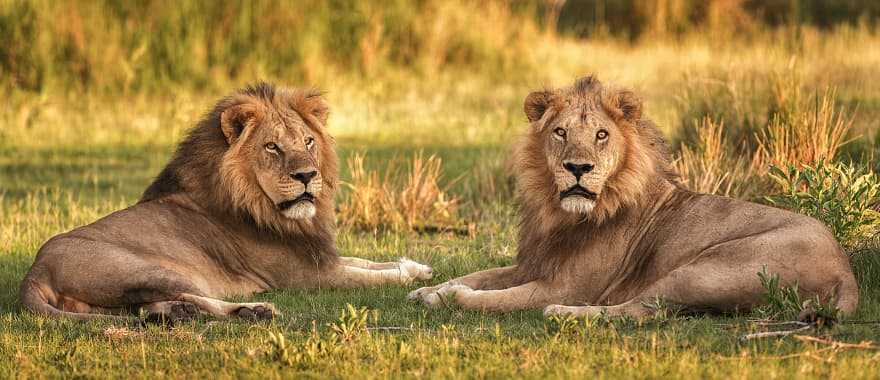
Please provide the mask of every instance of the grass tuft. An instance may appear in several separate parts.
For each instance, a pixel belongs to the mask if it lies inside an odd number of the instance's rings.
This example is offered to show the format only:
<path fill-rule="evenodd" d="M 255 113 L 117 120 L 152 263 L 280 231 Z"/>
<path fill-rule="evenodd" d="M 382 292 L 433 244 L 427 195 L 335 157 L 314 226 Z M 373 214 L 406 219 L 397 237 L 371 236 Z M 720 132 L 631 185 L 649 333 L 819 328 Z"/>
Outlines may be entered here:
<path fill-rule="evenodd" d="M 345 184 L 349 191 L 340 206 L 339 217 L 343 225 L 372 231 L 383 229 L 398 231 L 441 230 L 454 227 L 458 224 L 458 199 L 450 196 L 440 185 L 440 179 L 442 175 L 442 159 L 433 155 L 426 157 L 421 153 L 416 154 L 409 160 L 406 169 L 402 170 L 399 158 L 390 160 L 382 171 L 384 175 L 380 176 L 378 171 L 365 169 L 364 165 L 365 155 L 356 153 L 347 160 L 351 173 L 351 181 Z"/>

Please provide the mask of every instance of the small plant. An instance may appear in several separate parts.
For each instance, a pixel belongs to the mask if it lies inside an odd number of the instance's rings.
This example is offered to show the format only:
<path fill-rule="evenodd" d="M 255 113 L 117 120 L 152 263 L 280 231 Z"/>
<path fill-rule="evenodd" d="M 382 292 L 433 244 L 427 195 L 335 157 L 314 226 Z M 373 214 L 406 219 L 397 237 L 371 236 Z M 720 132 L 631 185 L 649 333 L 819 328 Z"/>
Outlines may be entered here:
<path fill-rule="evenodd" d="M 816 296 L 810 299 L 803 300 L 800 295 L 797 282 L 790 286 L 781 286 L 778 274 L 769 274 L 765 265 L 757 274 L 765 291 L 764 298 L 764 304 L 755 308 L 754 312 L 763 319 L 776 320 L 796 320 L 809 323 L 814 323 L 820 326 L 833 324 L 839 317 L 839 312 L 834 305 L 834 299 L 824 303 Z"/>
<path fill-rule="evenodd" d="M 293 352 L 295 349 L 290 346 L 282 332 L 268 331 L 269 341 L 269 348 L 266 353 L 266 355 L 269 359 L 285 365 L 292 365 L 294 357 Z"/>
<path fill-rule="evenodd" d="M 667 299 L 658 296 L 648 301 L 642 303 L 643 306 L 652 310 L 653 312 L 652 319 L 657 322 L 663 322 L 678 318 L 683 310 L 682 306 L 678 304 L 669 302 Z"/>
<path fill-rule="evenodd" d="M 339 318 L 336 322 L 329 323 L 328 326 L 333 333 L 340 339 L 347 342 L 357 339 L 364 334 L 368 334 L 367 322 L 372 314 L 374 322 L 378 319 L 378 311 L 370 311 L 367 307 L 356 308 L 350 304 L 346 304 L 346 308 L 342 312 Z"/>
<path fill-rule="evenodd" d="M 545 327 L 548 334 L 556 339 L 565 338 L 579 338 L 586 337 L 590 330 L 594 329 L 597 325 L 607 323 L 610 321 L 604 313 L 590 317 L 579 318 L 569 315 L 555 315 L 551 316 L 547 319 Z"/>
<path fill-rule="evenodd" d="M 286 366 L 305 367 L 318 362 L 323 358 L 337 354 L 344 348 L 339 343 L 339 338 L 335 333 L 331 334 L 320 334 L 313 322 L 313 329 L 311 334 L 305 342 L 300 345 L 292 344 L 287 339 L 282 332 L 268 331 L 268 347 L 264 351 L 264 355 L 267 360 Z"/>
<path fill-rule="evenodd" d="M 781 193 L 766 198 L 772 204 L 814 217 L 827 225 L 841 244 L 850 247 L 856 245 L 859 241 L 875 234 L 880 226 L 880 212 L 872 209 L 873 205 L 880 201 L 880 180 L 873 172 L 861 170 L 849 165 L 838 163 L 827 163 L 822 161 L 812 166 L 806 165 L 801 168 L 791 165 L 784 169 L 776 166 L 771 167 L 768 174 L 777 184 Z"/>

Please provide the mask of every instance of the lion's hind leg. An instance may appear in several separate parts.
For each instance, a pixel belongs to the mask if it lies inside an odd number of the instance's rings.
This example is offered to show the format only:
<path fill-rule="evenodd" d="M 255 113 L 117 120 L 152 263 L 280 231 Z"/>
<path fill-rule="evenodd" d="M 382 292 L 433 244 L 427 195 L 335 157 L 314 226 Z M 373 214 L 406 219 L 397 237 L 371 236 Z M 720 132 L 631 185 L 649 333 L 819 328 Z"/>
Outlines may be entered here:
<path fill-rule="evenodd" d="M 269 320 L 280 314 L 272 303 L 236 303 L 228 302 L 217 299 L 190 294 L 181 294 L 178 298 L 182 301 L 193 304 L 203 311 L 220 318 L 236 317 L 251 320 Z"/>
<path fill-rule="evenodd" d="M 202 314 L 199 308 L 193 303 L 181 301 L 162 301 L 141 305 L 140 310 L 143 316 L 143 321 L 150 323 L 174 323 L 198 318 Z"/>
<path fill-rule="evenodd" d="M 628 301 L 617 305 L 607 306 L 575 306 L 553 305 L 547 306 L 544 311 L 545 316 L 566 315 L 589 317 L 603 314 L 609 317 L 621 317 L 644 318 L 652 316 L 659 310 L 655 307 L 648 307 L 659 299 L 671 305 L 675 305 L 689 312 L 712 311 L 731 311 L 741 309 L 748 309 L 762 302 L 764 291 L 757 273 L 761 271 L 763 266 L 755 262 L 710 259 L 697 263 L 690 264 L 674 270 L 648 287 L 635 297 Z M 781 267 L 770 268 L 774 273 L 781 273 L 784 278 L 792 278 L 791 274 Z"/>

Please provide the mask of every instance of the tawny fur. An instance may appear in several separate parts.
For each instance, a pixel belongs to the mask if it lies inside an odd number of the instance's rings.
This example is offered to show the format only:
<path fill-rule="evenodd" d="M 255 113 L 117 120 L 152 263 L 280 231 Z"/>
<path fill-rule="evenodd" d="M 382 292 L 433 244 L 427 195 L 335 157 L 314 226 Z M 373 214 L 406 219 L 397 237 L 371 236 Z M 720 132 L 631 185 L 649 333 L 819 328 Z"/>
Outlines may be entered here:
<path fill-rule="evenodd" d="M 817 296 L 824 302 L 832 302 L 844 315 L 854 313 L 858 303 L 858 288 L 848 259 L 826 226 L 814 219 L 780 209 L 712 195 L 694 193 L 682 187 L 670 163 L 667 145 L 657 127 L 643 116 L 642 103 L 632 92 L 604 85 L 591 76 L 580 79 L 571 87 L 533 92 L 526 97 L 523 108 L 531 125 L 515 150 L 517 190 L 520 206 L 519 246 L 516 265 L 481 271 L 411 292 L 409 296 L 431 306 L 456 303 L 465 308 L 499 312 L 546 307 L 545 314 L 597 315 L 643 317 L 655 311 L 644 306 L 661 298 L 689 309 L 727 311 L 747 309 L 764 302 L 764 291 L 757 273 L 764 271 L 779 276 L 782 286 L 797 285 L 804 298 Z"/>
<path fill-rule="evenodd" d="M 35 313 L 89 320 L 129 312 L 140 312 L 172 319 L 190 318 L 203 312 L 221 317 L 267 318 L 275 314 L 275 307 L 266 303 L 232 303 L 219 300 L 226 297 L 245 296 L 272 289 L 372 286 L 431 278 L 431 268 L 405 259 L 390 263 L 374 263 L 364 259 L 339 257 L 335 244 L 334 192 L 338 182 L 337 161 L 332 138 L 326 130 L 328 107 L 317 90 L 279 88 L 259 83 L 221 99 L 180 144 L 173 158 L 149 186 L 138 203 L 85 226 L 54 237 L 43 245 L 21 286 L 20 297 L 24 306 Z"/>
<path fill-rule="evenodd" d="M 678 177 L 671 164 L 667 145 L 661 133 L 651 121 L 640 119 L 640 101 L 629 90 L 619 93 L 611 89 L 605 89 L 594 77 L 590 76 L 580 80 L 571 88 L 543 91 L 551 105 L 543 116 L 532 122 L 528 134 L 515 146 L 514 157 L 518 199 L 521 205 L 520 212 L 521 224 L 519 230 L 518 279 L 523 282 L 553 276 L 564 264 L 569 254 L 575 254 L 575 250 L 562 248 L 572 246 L 569 241 L 583 238 L 569 231 L 576 226 L 599 226 L 611 219 L 622 209 L 639 206 L 646 186 L 654 177 L 661 176 L 678 185 Z M 607 187 L 589 216 L 575 215 L 562 210 L 558 201 L 558 192 L 553 184 L 553 174 L 547 166 L 544 141 L 551 131 L 543 125 L 549 124 L 566 103 L 563 98 L 584 98 L 601 105 L 619 127 L 624 136 L 626 147 L 625 158 L 620 169 L 608 179 Z M 624 108 L 638 108 L 639 115 L 631 115 L 636 122 L 625 119 Z"/>
<path fill-rule="evenodd" d="M 213 108 L 179 145 L 173 158 L 145 191 L 139 203 L 149 202 L 174 193 L 186 193 L 204 208 L 215 212 L 218 218 L 228 219 L 232 222 L 250 222 L 256 227 L 283 238 L 297 237 L 313 240 L 315 249 L 308 254 L 319 264 L 332 263 L 338 255 L 332 245 L 335 238 L 335 212 L 333 199 L 338 183 L 338 159 L 333 145 L 335 140 L 326 132 L 325 127 L 330 111 L 317 89 L 279 89 L 267 84 L 259 84 L 243 90 L 218 102 Z M 264 194 L 249 171 L 247 159 L 236 154 L 236 147 L 230 148 L 219 126 L 222 112 L 232 106 L 257 102 L 274 109 L 290 109 L 310 125 L 317 141 L 321 165 L 320 170 L 323 180 L 323 189 L 316 199 L 316 217 L 309 220 L 290 219 L 277 212 L 276 207 Z"/>

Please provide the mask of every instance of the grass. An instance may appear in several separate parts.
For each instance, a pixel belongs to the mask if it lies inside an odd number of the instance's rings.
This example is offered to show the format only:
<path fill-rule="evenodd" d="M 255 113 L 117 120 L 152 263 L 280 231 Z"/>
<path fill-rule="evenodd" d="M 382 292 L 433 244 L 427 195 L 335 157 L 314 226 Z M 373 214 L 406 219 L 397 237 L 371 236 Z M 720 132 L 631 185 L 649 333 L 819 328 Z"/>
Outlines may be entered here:
<path fill-rule="evenodd" d="M 132 202 L 165 161 L 189 118 L 175 119 L 156 111 L 159 127 L 152 130 L 134 122 L 115 124 L 127 118 L 150 118 L 150 110 L 137 109 L 120 115 L 114 105 L 95 113 L 75 112 L 69 118 L 83 121 L 79 139 L 52 136 L 38 120 L 31 130 L 6 130 L 21 138 L 3 141 L 0 164 L 0 253 L 0 377 L 86 377 L 161 376 L 277 377 L 294 375 L 317 377 L 578 377 L 586 376 L 652 378 L 671 376 L 685 378 L 770 377 L 876 377 L 876 352 L 869 350 L 826 350 L 824 345 L 787 338 L 740 343 L 739 336 L 761 329 L 742 316 L 709 316 L 677 317 L 640 323 L 632 321 L 596 322 L 588 327 L 561 329 L 557 322 L 545 321 L 538 310 L 495 315 L 451 309 L 429 310 L 403 300 L 409 288 L 396 286 L 375 289 L 306 291 L 281 289 L 255 298 L 273 302 L 286 314 L 270 323 L 253 325 L 232 321 L 195 321 L 171 329 L 41 319 L 23 312 L 15 299 L 17 286 L 40 244 L 54 234 L 88 222 Z M 369 147 L 362 167 L 380 170 L 391 157 L 414 157 L 420 151 L 442 157 L 444 174 L 440 180 L 452 194 L 467 200 L 461 218 L 475 220 L 474 236 L 386 231 L 370 232 L 355 228 L 343 228 L 338 242 L 344 254 L 377 259 L 407 256 L 436 266 L 439 282 L 477 270 L 511 263 L 515 252 L 515 221 L 512 201 L 477 203 L 488 197 L 470 193 L 487 174 L 455 180 L 459 173 L 504 172 L 501 162 L 480 170 L 484 158 L 503 157 L 510 137 L 493 141 L 493 131 L 483 131 L 447 147 L 427 142 L 404 145 L 397 138 L 365 137 L 363 132 L 346 133 L 344 125 L 333 124 L 344 163 Z M 862 287 L 862 304 L 855 320 L 875 320 L 880 308 L 877 291 L 880 267 L 877 252 L 859 254 L 854 262 Z M 379 317 L 367 320 L 367 326 L 396 328 L 367 330 L 354 339 L 338 340 L 332 328 L 347 304 L 374 309 Z M 844 324 L 814 333 L 836 340 L 854 342 L 880 339 L 880 332 L 870 325 Z M 461 116 L 483 128 L 503 128 L 480 112 Z M 178 100 L 156 99 L 154 108 L 162 111 Z M 284 336 L 288 354 L 278 356 L 277 337 Z M 463 121 L 455 131 L 466 137 L 469 124 Z M 345 166 L 343 178 L 351 183 L 353 166 Z M 485 114 L 500 113 L 490 107 Z M 39 143 L 42 134 L 49 142 Z"/>
<path fill-rule="evenodd" d="M 548 377 L 649 378 L 878 378 L 878 350 L 845 348 L 788 337 L 740 341 L 741 336 L 766 329 L 749 320 L 761 314 L 683 316 L 671 311 L 652 321 L 545 320 L 539 311 L 487 314 L 450 308 L 431 310 L 403 301 L 411 286 L 352 290 L 278 290 L 254 297 L 275 303 L 285 315 L 267 323 L 201 320 L 169 328 L 45 319 L 26 314 L 17 302 L 17 288 L 40 245 L 50 237 L 132 204 L 169 158 L 176 143 L 214 101 L 234 87 L 259 78 L 295 85 L 317 84 L 326 91 L 332 112 L 330 124 L 343 163 L 339 244 L 343 254 L 381 260 L 406 256 L 435 266 L 435 283 L 478 270 L 513 263 L 516 250 L 516 216 L 507 156 L 512 142 L 525 131 L 522 101 L 531 90 L 568 83 L 591 71 L 603 79 L 633 88 L 646 99 L 646 112 L 671 140 L 683 179 L 695 189 L 759 201 L 782 192 L 766 174 L 770 164 L 802 170 L 821 158 L 877 172 L 880 163 L 872 159 L 880 147 L 880 71 L 880 35 L 869 26 L 756 31 L 747 39 L 718 39 L 695 34 L 626 42 L 610 39 L 576 40 L 544 31 L 528 17 L 528 9 L 511 10 L 496 3 L 456 7 L 448 1 L 426 1 L 423 10 L 402 1 L 381 10 L 362 3 L 339 1 L 337 6 L 358 8 L 336 13 L 323 2 L 303 2 L 310 12 L 279 11 L 272 18 L 270 3 L 217 7 L 216 13 L 200 18 L 198 2 L 179 8 L 150 9 L 149 2 L 118 6 L 107 19 L 98 17 L 105 4 L 97 2 L 68 7 L 45 1 L 0 1 L 0 75 L 4 105 L 0 110 L 0 377 L 293 377 L 338 378 L 439 377 L 462 378 Z M 850 321 L 807 334 L 844 342 L 880 341 L 877 325 L 851 322 L 880 320 L 880 252 L 876 237 L 860 237 L 850 252 L 861 289 L 861 305 Z M 467 226 L 467 234 L 414 232 L 425 219 L 438 226 Z M 286 23 L 297 25 L 253 46 L 243 46 L 255 34 L 270 34 Z M 330 33 L 323 23 L 331 16 L 346 33 Z M 168 24 L 174 19 L 192 20 L 185 31 Z M 231 35 L 221 43 L 205 44 L 211 34 Z M 126 14 L 147 14 L 133 22 L 118 22 Z M 81 42 L 102 40 L 103 50 Z M 256 13 L 266 22 L 249 25 Z M 47 23 L 59 17 L 77 22 Z M 846 197 L 844 188 L 830 198 Z"/>

